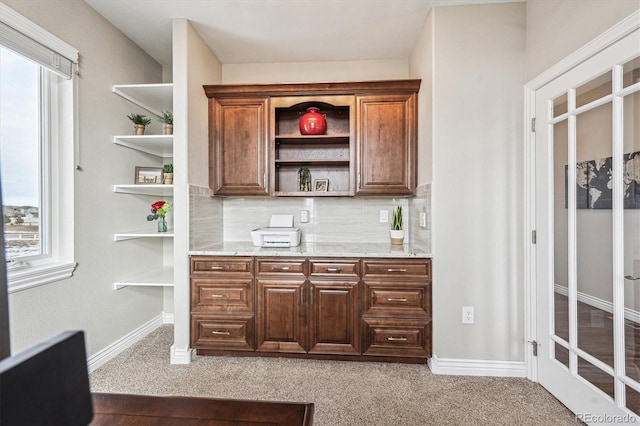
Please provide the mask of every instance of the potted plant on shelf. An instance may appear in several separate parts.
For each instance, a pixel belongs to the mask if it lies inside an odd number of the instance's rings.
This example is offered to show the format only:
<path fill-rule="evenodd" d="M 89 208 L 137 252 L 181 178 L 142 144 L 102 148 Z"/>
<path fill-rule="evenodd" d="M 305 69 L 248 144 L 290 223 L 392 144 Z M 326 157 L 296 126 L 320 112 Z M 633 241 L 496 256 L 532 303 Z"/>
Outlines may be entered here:
<path fill-rule="evenodd" d="M 173 115 L 172 111 L 163 111 L 161 116 L 159 117 L 159 121 L 164 124 L 163 125 L 163 134 L 166 135 L 172 135 L 173 133 Z"/>
<path fill-rule="evenodd" d="M 390 233 L 391 244 L 399 245 L 403 244 L 404 236 L 403 226 L 402 207 L 401 205 L 398 205 L 394 211 L 393 216 L 392 225 Z"/>
<path fill-rule="evenodd" d="M 163 167 L 163 184 L 172 184 L 173 182 L 173 164 L 171 163 L 169 164 L 164 164 Z"/>
<path fill-rule="evenodd" d="M 146 126 L 150 124 L 151 119 L 146 118 L 146 116 L 138 114 L 133 114 L 133 113 L 127 116 L 134 124 L 134 135 L 144 135 Z"/>

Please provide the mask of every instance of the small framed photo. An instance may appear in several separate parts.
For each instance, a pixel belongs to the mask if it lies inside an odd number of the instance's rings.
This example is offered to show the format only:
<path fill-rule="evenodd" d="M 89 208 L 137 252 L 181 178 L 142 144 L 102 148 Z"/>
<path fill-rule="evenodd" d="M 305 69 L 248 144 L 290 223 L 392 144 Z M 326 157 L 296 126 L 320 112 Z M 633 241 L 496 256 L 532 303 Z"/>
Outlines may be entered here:
<path fill-rule="evenodd" d="M 328 179 L 316 179 L 314 182 L 314 191 L 328 191 L 329 181 Z"/>
<path fill-rule="evenodd" d="M 152 167 L 136 166 L 135 171 L 135 184 L 147 185 L 152 184 L 163 184 L 163 169 L 160 167 Z"/>

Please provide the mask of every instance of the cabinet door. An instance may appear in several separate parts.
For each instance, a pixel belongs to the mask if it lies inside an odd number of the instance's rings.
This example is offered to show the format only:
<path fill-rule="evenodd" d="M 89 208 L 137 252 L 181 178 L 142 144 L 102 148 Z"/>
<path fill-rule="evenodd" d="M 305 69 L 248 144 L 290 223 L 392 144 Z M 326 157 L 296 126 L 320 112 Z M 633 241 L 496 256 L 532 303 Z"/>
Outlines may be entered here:
<path fill-rule="evenodd" d="M 289 279 L 283 278 L 274 280 L 260 279 L 256 280 L 258 294 L 257 299 L 257 351 L 305 353 L 307 346 L 306 342 L 305 287 L 305 279 Z"/>
<path fill-rule="evenodd" d="M 268 98 L 264 97 L 257 98 L 218 98 L 209 100 L 210 110 L 209 115 L 210 131 L 210 185 L 215 195 L 267 195 L 268 133 Z"/>
<path fill-rule="evenodd" d="M 310 325 L 309 329 L 310 347 L 309 353 L 340 354 L 360 354 L 359 313 L 359 285 L 357 280 L 353 281 L 310 281 Z"/>
<path fill-rule="evenodd" d="M 414 193 L 416 178 L 416 140 L 417 128 L 416 113 L 417 107 L 415 94 L 388 94 L 386 95 L 366 95 L 357 97 L 358 177 L 357 195 L 409 195 Z"/>

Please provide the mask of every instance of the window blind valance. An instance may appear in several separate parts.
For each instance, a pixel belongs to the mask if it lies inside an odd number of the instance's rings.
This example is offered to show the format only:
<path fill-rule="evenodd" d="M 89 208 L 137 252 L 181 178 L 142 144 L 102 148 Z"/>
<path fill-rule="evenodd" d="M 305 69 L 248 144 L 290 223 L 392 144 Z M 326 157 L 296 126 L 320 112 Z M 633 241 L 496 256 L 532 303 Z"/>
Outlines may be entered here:
<path fill-rule="evenodd" d="M 72 66 L 78 59 L 78 52 L 40 27 L 32 23 L 0 2 L 0 45 L 37 63 L 66 79 L 70 79 L 73 75 Z"/>

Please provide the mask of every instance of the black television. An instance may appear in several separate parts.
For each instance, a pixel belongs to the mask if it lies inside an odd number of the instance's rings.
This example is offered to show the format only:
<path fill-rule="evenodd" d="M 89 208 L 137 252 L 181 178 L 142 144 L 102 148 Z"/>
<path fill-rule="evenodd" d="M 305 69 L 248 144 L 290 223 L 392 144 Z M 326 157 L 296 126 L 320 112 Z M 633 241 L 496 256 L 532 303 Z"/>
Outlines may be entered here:
<path fill-rule="evenodd" d="M 0 361 L 0 425 L 88 425 L 93 417 L 93 408 L 88 375 L 84 333 L 80 331 L 67 331 L 57 335 L 18 354 Z"/>

